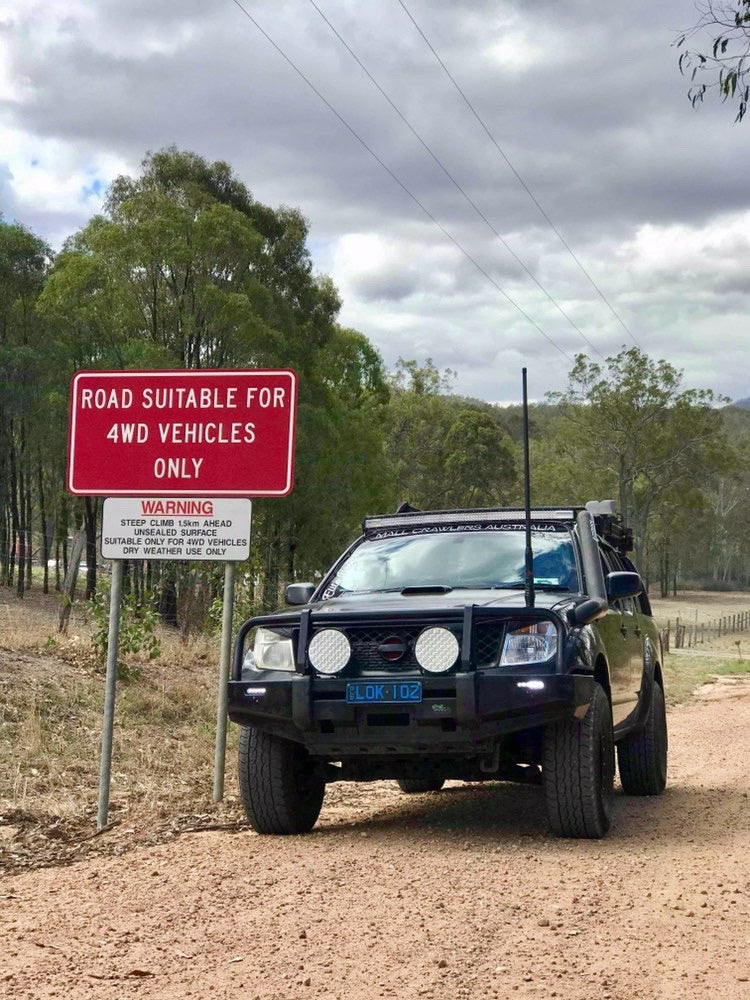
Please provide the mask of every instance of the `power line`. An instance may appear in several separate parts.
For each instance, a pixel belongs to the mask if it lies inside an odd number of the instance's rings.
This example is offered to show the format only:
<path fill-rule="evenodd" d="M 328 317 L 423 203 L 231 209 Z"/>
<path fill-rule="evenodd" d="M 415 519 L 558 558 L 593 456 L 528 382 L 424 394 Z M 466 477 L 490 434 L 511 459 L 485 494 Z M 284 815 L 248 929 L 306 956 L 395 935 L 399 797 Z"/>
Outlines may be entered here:
<path fill-rule="evenodd" d="M 474 201 L 400 109 L 369 70 L 314 0 L 308 1 L 328 26 L 333 34 L 344 47 L 376 88 L 434 161 L 479 217 L 487 226 L 508 252 L 535 284 L 581 337 L 588 346 L 604 360 L 604 356 L 583 332 L 572 318 L 544 286 Z"/>
<path fill-rule="evenodd" d="M 339 121 L 388 174 L 392 179 L 473 265 L 522 316 L 569 362 L 574 361 L 542 328 L 495 280 L 486 270 L 439 221 L 387 165 L 335 108 L 242 4 L 239 0 L 231 0 L 279 54 L 325 105 Z"/>
<path fill-rule="evenodd" d="M 575 262 L 613 315 L 637 347 L 640 347 L 634 335 L 572 248 L 501 147 L 490 130 L 431 43 L 403 0 L 397 0 L 443 70 L 502 158 Z"/>

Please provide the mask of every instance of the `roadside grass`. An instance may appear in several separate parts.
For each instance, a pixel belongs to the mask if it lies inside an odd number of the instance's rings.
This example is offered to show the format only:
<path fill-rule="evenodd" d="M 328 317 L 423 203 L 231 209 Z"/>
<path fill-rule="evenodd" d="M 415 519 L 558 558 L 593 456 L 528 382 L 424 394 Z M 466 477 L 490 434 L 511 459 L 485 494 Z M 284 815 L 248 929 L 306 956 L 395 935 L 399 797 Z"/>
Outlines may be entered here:
<path fill-rule="evenodd" d="M 153 670 L 150 663 L 137 682 L 118 685 L 112 763 L 111 803 L 113 815 L 143 808 L 165 816 L 180 810 L 209 807 L 211 791 L 216 711 L 211 671 Z M 61 677 L 38 678 L 20 685 L 6 685 L 0 712 L 0 810 L 10 808 L 66 818 L 91 812 L 97 800 L 104 684 L 101 674 L 70 670 Z M 230 726 L 226 785 L 231 789 L 233 778 L 232 753 L 236 748 L 236 734 Z"/>
<path fill-rule="evenodd" d="M 96 809 L 105 674 L 92 653 L 90 620 L 79 615 L 66 638 L 56 634 L 56 602 L 43 602 L 0 605 L 0 615 L 9 611 L 10 620 L 0 632 L 0 813 L 16 810 L 45 817 L 92 818 Z M 157 660 L 127 657 L 133 680 L 118 681 L 112 765 L 111 818 L 144 811 L 167 817 L 189 810 L 210 810 L 218 675 L 218 642 L 201 638 L 185 642 L 170 630 L 160 630 L 161 654 Z M 236 795 L 233 755 L 237 744 L 236 728 L 230 725 L 226 773 L 227 796 Z"/>
<path fill-rule="evenodd" d="M 665 662 L 663 667 L 667 705 L 673 706 L 688 700 L 697 688 L 704 684 L 712 683 L 717 676 L 750 674 L 750 659 L 727 658 L 677 652 L 665 654 Z"/>

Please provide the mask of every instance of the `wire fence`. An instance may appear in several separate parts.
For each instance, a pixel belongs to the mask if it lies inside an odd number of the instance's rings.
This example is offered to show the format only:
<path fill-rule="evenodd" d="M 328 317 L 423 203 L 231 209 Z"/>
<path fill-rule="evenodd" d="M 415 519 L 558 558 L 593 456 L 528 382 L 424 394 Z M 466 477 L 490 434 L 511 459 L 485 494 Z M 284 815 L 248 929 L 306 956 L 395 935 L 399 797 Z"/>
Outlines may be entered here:
<path fill-rule="evenodd" d="M 681 622 L 678 616 L 673 624 L 670 619 L 661 633 L 664 650 L 668 652 L 670 649 L 693 648 L 729 635 L 750 631 L 750 611 L 744 611 L 701 622 Z"/>

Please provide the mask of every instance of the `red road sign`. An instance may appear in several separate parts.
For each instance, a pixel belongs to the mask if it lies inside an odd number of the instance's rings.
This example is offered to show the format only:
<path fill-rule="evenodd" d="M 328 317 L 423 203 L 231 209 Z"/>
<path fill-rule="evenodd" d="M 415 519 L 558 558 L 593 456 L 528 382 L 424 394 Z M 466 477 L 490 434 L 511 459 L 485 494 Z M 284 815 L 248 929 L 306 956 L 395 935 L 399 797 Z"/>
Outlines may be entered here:
<path fill-rule="evenodd" d="M 171 371 L 81 371 L 71 381 L 67 487 L 72 494 L 111 496 L 191 496 L 230 497 L 287 496 L 293 485 L 297 385 L 296 374 L 288 370 L 179 370 Z"/>

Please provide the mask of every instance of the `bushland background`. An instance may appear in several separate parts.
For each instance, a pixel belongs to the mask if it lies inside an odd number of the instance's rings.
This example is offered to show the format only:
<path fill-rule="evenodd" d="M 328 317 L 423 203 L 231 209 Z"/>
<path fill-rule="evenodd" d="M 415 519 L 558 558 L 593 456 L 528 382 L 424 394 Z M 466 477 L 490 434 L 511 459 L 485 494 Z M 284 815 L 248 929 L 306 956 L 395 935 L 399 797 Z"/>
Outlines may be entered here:
<path fill-rule="evenodd" d="M 439 371 L 429 359 L 404 358 L 390 373 L 366 336 L 337 323 L 340 300 L 329 278 L 312 273 L 304 216 L 296 209 L 260 205 L 228 165 L 171 148 L 147 156 L 138 177 L 119 177 L 110 190 L 105 213 L 71 236 L 57 254 L 20 224 L 0 221 L 0 851 L 13 867 L 71 857 L 106 843 L 93 835 L 108 591 L 107 565 L 97 558 L 100 506 L 97 498 L 71 498 L 64 490 L 68 393 L 71 376 L 79 369 L 239 367 L 292 367 L 299 373 L 300 395 L 296 484 L 290 498 L 254 503 L 251 558 L 238 569 L 237 619 L 278 607 L 285 582 L 316 579 L 357 532 L 363 515 L 392 510 L 400 500 L 431 508 L 521 503 L 521 408 L 457 396 L 451 371 Z M 532 497 L 535 504 L 571 504 L 613 497 L 635 532 L 637 561 L 650 587 L 660 624 L 708 622 L 750 610 L 750 510 L 750 409 L 717 396 L 709 387 L 688 387 L 670 362 L 626 347 L 600 365 L 580 354 L 563 391 L 531 406 Z M 126 564 L 118 709 L 108 849 L 125 849 L 131 836 L 164 837 L 196 825 L 242 823 L 230 766 L 226 803 L 209 808 L 218 633 L 221 616 L 221 566 L 145 561 Z M 665 665 L 669 700 L 684 700 L 698 683 L 717 674 L 744 670 L 750 637 L 736 631 L 671 655 Z M 75 538 L 84 543 L 78 587 L 63 593 Z"/>

